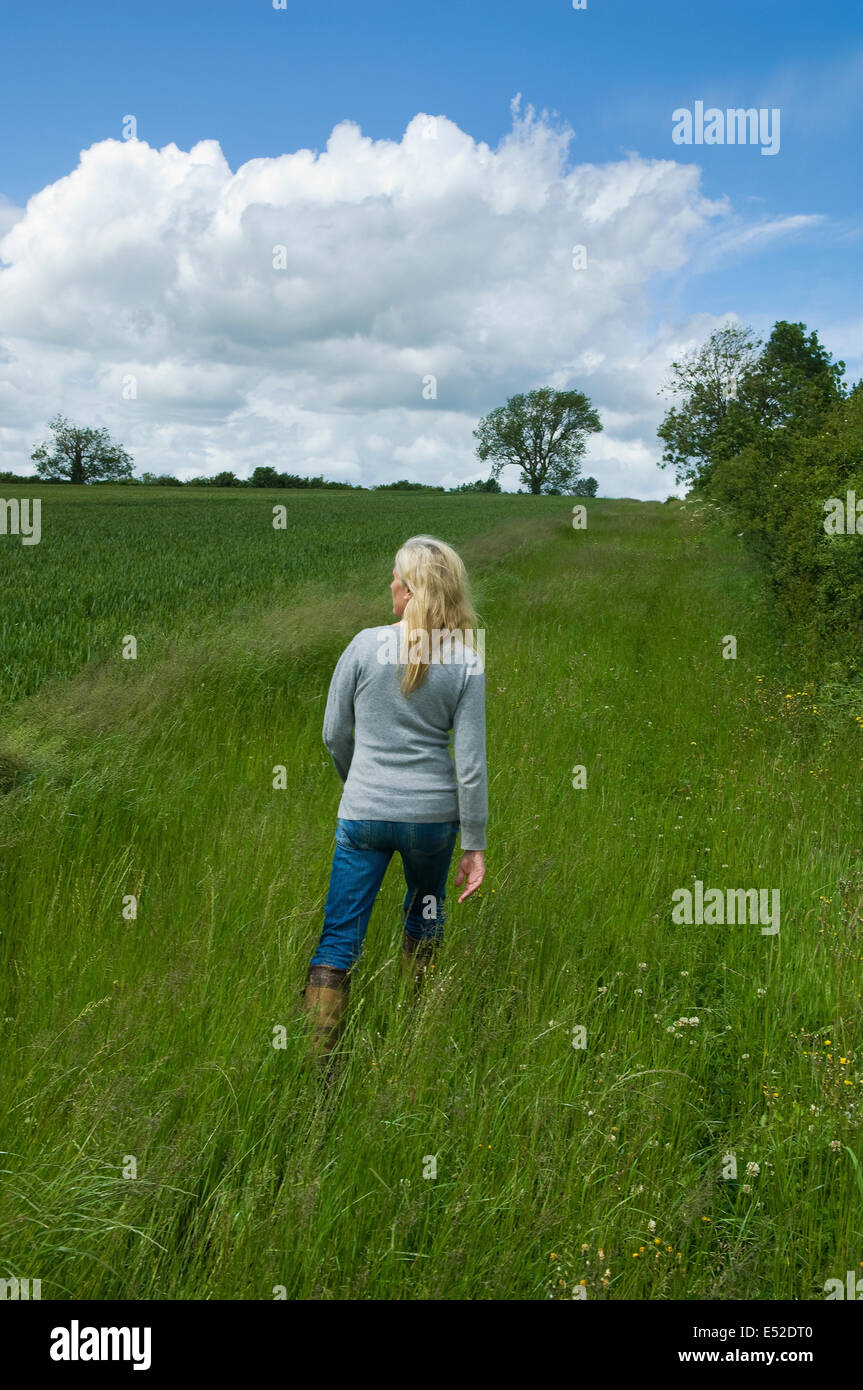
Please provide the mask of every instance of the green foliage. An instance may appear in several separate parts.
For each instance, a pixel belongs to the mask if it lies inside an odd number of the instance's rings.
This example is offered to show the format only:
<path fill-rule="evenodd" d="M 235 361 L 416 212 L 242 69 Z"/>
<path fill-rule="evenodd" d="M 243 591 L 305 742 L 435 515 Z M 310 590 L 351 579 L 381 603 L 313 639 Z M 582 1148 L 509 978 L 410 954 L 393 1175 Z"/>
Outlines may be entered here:
<path fill-rule="evenodd" d="M 863 387 L 848 392 L 843 380 L 844 363 L 836 362 L 804 324 L 779 321 L 760 355 L 752 357 L 750 330 L 724 330 L 690 360 L 686 377 L 677 369 L 677 387 L 685 394 L 682 408 L 668 413 L 658 433 L 667 443 L 665 462 L 675 462 L 678 479 L 687 478 L 698 494 L 717 501 L 763 564 L 786 640 L 806 671 L 852 678 L 863 671 L 863 537 L 859 533 L 831 536 L 824 529 L 826 502 L 851 490 L 863 498 Z M 719 364 L 736 364 L 732 390 L 721 392 Z"/>
<path fill-rule="evenodd" d="M 709 477 L 717 454 L 726 442 L 726 432 L 729 409 L 748 370 L 756 364 L 759 341 L 749 329 L 735 325 L 728 325 L 713 333 L 706 344 L 679 360 L 672 362 L 669 377 L 660 392 L 682 397 L 682 405 L 670 407 L 657 433 L 666 446 L 659 467 L 674 467 L 676 482 L 703 485 Z"/>
<path fill-rule="evenodd" d="M 32 461 L 36 463 L 38 477 L 45 480 L 62 480 L 77 484 L 106 480 L 120 481 L 131 476 L 133 459 L 121 446 L 111 441 L 107 428 L 77 427 L 59 414 L 48 423 L 55 439 L 37 446 L 31 455 Z"/>
<path fill-rule="evenodd" d="M 406 480 L 399 480 L 394 482 L 380 484 L 375 487 L 374 491 L 403 491 L 427 493 L 442 493 L 446 490 L 440 485 L 432 485 Z"/>
<path fill-rule="evenodd" d="M 484 480 L 476 480 L 472 482 L 463 483 L 448 490 L 452 493 L 468 493 L 473 492 L 500 493 L 502 490 L 500 484 L 494 476 Z"/>
<path fill-rule="evenodd" d="M 520 480 L 526 490 L 532 493 L 570 494 L 581 469 L 580 461 L 586 450 L 585 434 L 602 430 L 598 414 L 583 393 L 576 391 L 558 391 L 551 388 L 540 388 L 529 392 L 515 395 L 482 419 L 473 433 L 478 440 L 477 455 L 482 462 L 492 461 L 491 478 L 498 479 L 504 466 L 516 465 L 521 469 Z"/>
<path fill-rule="evenodd" d="M 248 482 L 248 486 L 266 488 L 284 488 L 358 490 L 355 485 L 342 481 L 325 480 L 321 474 L 311 477 L 286 473 L 278 473 L 273 466 L 260 466 L 255 468 Z"/>

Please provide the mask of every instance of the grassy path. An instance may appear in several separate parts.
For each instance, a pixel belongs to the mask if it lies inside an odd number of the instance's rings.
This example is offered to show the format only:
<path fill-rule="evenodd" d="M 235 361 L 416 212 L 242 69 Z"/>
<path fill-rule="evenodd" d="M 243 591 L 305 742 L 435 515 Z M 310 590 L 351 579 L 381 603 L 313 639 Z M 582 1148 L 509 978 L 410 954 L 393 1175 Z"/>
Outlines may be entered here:
<path fill-rule="evenodd" d="M 480 898 L 449 907 L 448 941 L 422 1006 L 412 1011 L 398 983 L 400 866 L 392 864 L 373 917 L 352 1007 L 338 1089 L 327 1102 L 299 1069 L 304 1050 L 300 989 L 321 921 L 340 786 L 319 739 L 327 682 L 338 654 L 356 627 L 387 619 L 388 565 L 372 588 L 372 553 L 359 557 L 360 581 L 328 566 L 305 577 L 290 606 L 250 599 L 242 614 L 204 613 L 139 663 L 97 666 L 13 709 L 4 746 L 36 772 L 0 803 L 3 979 L 1 1273 L 43 1279 L 43 1297 L 267 1298 L 281 1285 L 289 1298 L 568 1298 L 583 1279 L 590 1298 L 814 1298 L 863 1258 L 861 984 L 860 723 L 823 712 L 778 669 L 759 581 L 732 539 L 705 528 L 677 506 L 591 502 L 586 532 L 572 530 L 564 500 L 534 511 L 520 498 L 486 536 L 427 523 L 463 545 L 486 626 L 490 773 L 489 875 Z M 781 890 L 781 927 L 674 923 L 672 893 L 699 880 L 707 887 Z M 272 790 L 274 765 L 286 765 L 287 790 Z M 123 917 L 125 894 L 137 895 L 137 919 Z M 721 657 L 726 635 L 737 637 L 737 659 Z"/>

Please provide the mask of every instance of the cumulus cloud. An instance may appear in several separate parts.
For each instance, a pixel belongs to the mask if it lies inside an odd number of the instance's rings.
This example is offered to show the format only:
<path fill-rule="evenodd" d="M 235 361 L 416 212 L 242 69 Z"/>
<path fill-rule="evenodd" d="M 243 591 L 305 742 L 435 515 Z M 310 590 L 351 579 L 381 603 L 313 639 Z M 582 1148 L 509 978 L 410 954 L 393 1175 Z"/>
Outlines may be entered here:
<path fill-rule="evenodd" d="M 694 243 L 728 234 L 728 207 L 701 196 L 697 165 L 631 156 L 605 165 L 569 164 L 571 133 L 515 99 L 511 130 L 493 150 L 444 117 L 415 116 L 398 141 L 370 139 L 350 120 L 334 127 L 324 152 L 301 150 L 230 169 L 217 142 L 204 140 L 189 151 L 107 139 L 85 150 L 75 171 L 31 197 L 24 211 L 0 203 L 0 466 L 30 472 L 29 453 L 58 409 L 79 422 L 105 424 L 134 456 L 136 469 L 192 476 L 227 468 L 244 477 L 258 464 L 370 484 L 405 477 L 448 484 L 488 475 L 474 455 L 476 419 L 517 391 L 544 384 L 585 390 L 604 418 L 606 433 L 591 440 L 585 467 L 611 492 L 662 498 L 673 485 L 657 468 L 658 387 L 685 334 L 680 325 L 649 329 L 651 280 L 686 265 Z M 698 342 L 719 322 L 703 319 L 698 323 Z M 586 267 L 576 269 L 575 246 L 585 247 Z M 510 469 L 502 484 L 517 487 L 517 470 Z"/>

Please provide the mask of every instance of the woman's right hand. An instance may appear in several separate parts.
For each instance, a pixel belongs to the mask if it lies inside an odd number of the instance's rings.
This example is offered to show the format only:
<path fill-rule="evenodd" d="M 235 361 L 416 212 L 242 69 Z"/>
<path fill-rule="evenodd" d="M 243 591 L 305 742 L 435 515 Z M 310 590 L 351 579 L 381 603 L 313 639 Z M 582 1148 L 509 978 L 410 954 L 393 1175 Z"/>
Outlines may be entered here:
<path fill-rule="evenodd" d="M 458 899 L 459 904 L 477 890 L 483 881 L 485 874 L 484 852 L 480 850 L 463 852 L 456 876 L 455 883 L 456 889 L 465 881 L 465 890 Z"/>

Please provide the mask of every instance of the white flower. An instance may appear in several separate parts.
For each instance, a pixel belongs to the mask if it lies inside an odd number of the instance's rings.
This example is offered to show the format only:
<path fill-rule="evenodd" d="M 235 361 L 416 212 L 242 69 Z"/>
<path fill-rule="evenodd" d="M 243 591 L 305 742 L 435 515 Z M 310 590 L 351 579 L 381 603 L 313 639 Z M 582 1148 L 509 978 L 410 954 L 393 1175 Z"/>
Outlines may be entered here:
<path fill-rule="evenodd" d="M 747 1163 L 746 1173 L 748 1177 L 755 1177 L 759 1175 L 760 1171 L 760 1166 L 754 1162 Z"/>
<path fill-rule="evenodd" d="M 648 1223 L 648 1231 L 650 1234 L 654 1234 L 656 1229 L 656 1221 L 652 1218 Z"/>

